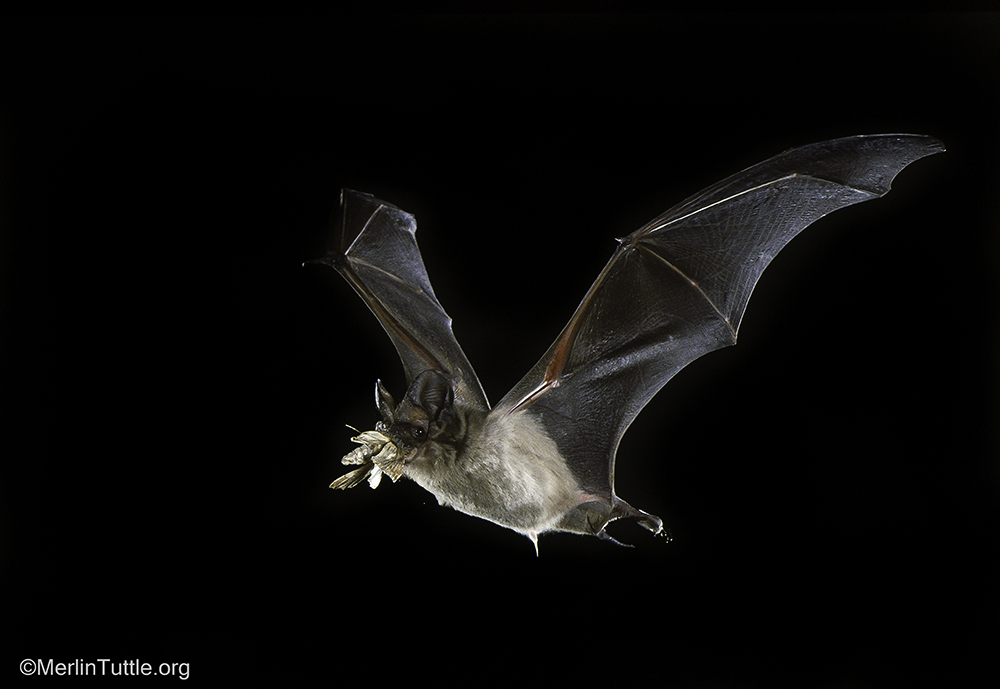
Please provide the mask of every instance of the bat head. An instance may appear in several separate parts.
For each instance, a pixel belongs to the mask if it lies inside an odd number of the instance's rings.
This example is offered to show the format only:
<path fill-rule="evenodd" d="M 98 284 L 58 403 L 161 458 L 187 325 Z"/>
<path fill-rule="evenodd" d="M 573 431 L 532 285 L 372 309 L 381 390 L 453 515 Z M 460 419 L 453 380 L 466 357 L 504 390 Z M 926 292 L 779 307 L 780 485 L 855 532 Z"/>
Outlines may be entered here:
<path fill-rule="evenodd" d="M 379 425 L 379 431 L 386 434 L 399 449 L 406 463 L 425 457 L 438 456 L 442 451 L 453 454 L 464 436 L 464 425 L 454 406 L 455 395 L 451 382 L 445 374 L 436 370 L 428 370 L 421 373 L 415 378 L 398 406 L 379 380 L 376 389 L 377 406 L 384 422 Z"/>

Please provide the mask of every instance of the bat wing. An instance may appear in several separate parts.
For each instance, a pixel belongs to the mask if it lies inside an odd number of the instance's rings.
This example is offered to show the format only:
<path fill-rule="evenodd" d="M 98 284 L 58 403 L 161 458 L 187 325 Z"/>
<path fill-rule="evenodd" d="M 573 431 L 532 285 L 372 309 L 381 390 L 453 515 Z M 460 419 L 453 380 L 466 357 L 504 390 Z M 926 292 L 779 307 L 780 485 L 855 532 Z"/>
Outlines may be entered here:
<path fill-rule="evenodd" d="M 370 195 L 343 189 L 339 209 L 335 218 L 335 245 L 329 256 L 319 261 L 334 267 L 351 285 L 375 315 L 392 340 L 402 361 L 408 385 L 421 373 L 428 370 L 439 370 L 450 378 L 457 398 L 469 407 L 486 411 L 488 403 L 476 374 L 453 334 L 450 319 L 434 294 L 415 238 L 416 222 L 413 216 Z"/>
<path fill-rule="evenodd" d="M 555 342 L 540 361 L 498 405 L 495 413 L 534 413 L 557 444 L 578 481 L 588 491 L 619 507 L 624 504 L 614 494 L 615 453 L 623 433 L 652 396 L 684 366 L 706 353 L 735 343 L 742 315 L 757 280 L 778 251 L 806 227 L 831 211 L 885 195 L 893 178 L 910 162 L 945 149 L 941 143 L 929 137 L 909 135 L 881 135 L 844 138 L 793 149 L 728 178 L 688 199 L 619 242 L 619 246 Z"/>

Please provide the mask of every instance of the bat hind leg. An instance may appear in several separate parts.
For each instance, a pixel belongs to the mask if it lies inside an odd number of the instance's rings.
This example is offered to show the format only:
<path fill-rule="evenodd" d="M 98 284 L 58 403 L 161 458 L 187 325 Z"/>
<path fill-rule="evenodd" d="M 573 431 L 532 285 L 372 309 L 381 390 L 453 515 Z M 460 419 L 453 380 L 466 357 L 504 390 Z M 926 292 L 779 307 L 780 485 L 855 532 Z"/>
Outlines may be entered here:
<path fill-rule="evenodd" d="M 655 535 L 666 535 L 663 526 L 662 520 L 657 516 L 635 508 L 619 498 L 614 497 L 614 506 L 611 512 L 611 516 L 607 521 L 604 526 L 611 521 L 622 518 L 632 519 Z"/>
<path fill-rule="evenodd" d="M 606 526 L 611 522 L 623 518 L 632 519 L 655 535 L 666 535 L 661 518 L 635 508 L 614 495 L 610 503 L 603 500 L 592 500 L 579 505 L 563 518 L 560 530 L 593 535 L 601 539 L 620 545 L 624 545 L 606 532 Z"/>

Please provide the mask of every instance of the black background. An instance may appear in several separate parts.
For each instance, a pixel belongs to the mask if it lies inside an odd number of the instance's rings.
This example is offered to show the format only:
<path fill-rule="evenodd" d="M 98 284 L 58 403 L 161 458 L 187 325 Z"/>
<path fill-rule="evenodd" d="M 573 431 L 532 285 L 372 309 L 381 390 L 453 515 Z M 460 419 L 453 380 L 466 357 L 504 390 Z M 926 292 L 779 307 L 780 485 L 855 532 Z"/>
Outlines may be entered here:
<path fill-rule="evenodd" d="M 473 683 L 504 680 L 554 684 L 611 680 L 674 687 L 778 687 L 995 686 L 1000 642 L 997 579 L 1000 221 L 1000 16 L 993 14 L 527 14 L 371 13 L 319 18 L 17 20 L 0 28 L 0 285 L 3 427 L 0 551 L 6 643 L 3 676 L 31 685 L 15 667 L 22 658 L 190 661 L 192 681 L 235 679 Z M 428 272 L 492 401 L 499 400 L 549 345 L 621 237 L 700 188 L 789 147 L 852 134 L 900 131 L 936 135 L 950 150 L 906 168 L 887 197 L 825 217 L 784 250 L 758 285 L 735 346 L 685 368 L 638 418 L 619 450 L 617 493 L 663 518 L 675 538 L 669 544 L 625 523 L 614 531 L 632 550 L 569 535 L 542 536 L 540 558 L 524 537 L 446 509 L 407 482 L 335 493 L 326 489 L 351 446 L 345 424 L 370 428 L 375 377 L 401 393 L 403 376 L 391 345 L 367 310 L 333 271 L 300 263 L 326 253 L 328 216 L 344 186 L 368 191 L 415 214 Z"/>

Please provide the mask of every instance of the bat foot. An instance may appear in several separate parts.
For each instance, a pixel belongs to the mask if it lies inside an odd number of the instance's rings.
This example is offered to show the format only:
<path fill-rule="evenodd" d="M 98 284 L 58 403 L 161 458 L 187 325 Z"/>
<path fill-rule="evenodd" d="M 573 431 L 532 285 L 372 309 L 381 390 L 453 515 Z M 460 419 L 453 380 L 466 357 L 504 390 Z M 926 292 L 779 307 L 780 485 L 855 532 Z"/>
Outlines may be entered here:
<path fill-rule="evenodd" d="M 623 518 L 627 518 L 632 519 L 655 535 L 660 535 L 665 533 L 662 520 L 657 516 L 635 508 L 624 501 L 616 498 L 616 503 L 613 512 L 612 519 Z"/>
<path fill-rule="evenodd" d="M 619 519 L 631 519 L 655 535 L 664 536 L 670 541 L 669 533 L 664 530 L 662 520 L 656 516 L 635 508 L 619 498 L 612 496 L 613 506 L 606 502 L 599 500 L 589 501 L 578 506 L 565 517 L 560 525 L 560 530 L 594 535 L 600 539 L 625 547 L 634 547 L 619 541 L 607 533 L 606 528 L 608 524 Z"/>
<path fill-rule="evenodd" d="M 671 540 L 669 532 L 664 529 L 662 520 L 657 516 L 635 508 L 619 498 L 615 497 L 615 504 L 610 517 L 597 535 L 603 540 L 611 540 L 618 543 L 604 532 L 604 526 L 611 521 L 622 518 L 634 520 L 638 524 L 648 530 L 655 536 L 665 537 L 667 541 Z"/>

